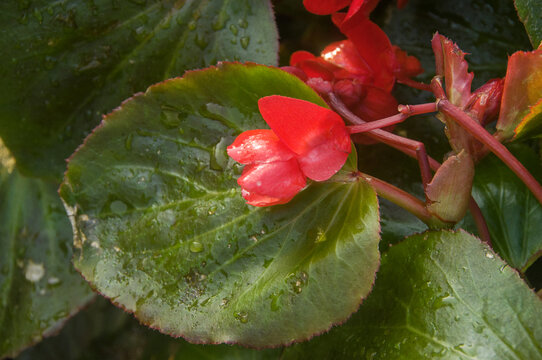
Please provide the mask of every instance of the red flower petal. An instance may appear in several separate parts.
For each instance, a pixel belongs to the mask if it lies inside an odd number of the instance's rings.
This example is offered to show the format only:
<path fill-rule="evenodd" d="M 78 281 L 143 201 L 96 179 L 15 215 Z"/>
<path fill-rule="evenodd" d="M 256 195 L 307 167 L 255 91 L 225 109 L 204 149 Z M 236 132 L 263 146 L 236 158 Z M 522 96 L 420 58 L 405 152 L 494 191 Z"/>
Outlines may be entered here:
<path fill-rule="evenodd" d="M 379 0 L 353 0 L 351 4 L 344 20 L 345 22 L 354 21 L 360 17 L 368 17 L 369 15 L 374 9 L 378 5 Z"/>
<path fill-rule="evenodd" d="M 264 119 L 282 142 L 284 142 L 286 146 L 299 155 L 306 153 L 316 146 L 318 146 L 329 139 L 331 130 L 337 126 L 345 127 L 343 120 L 339 115 L 329 109 L 317 105 L 307 101 L 282 96 L 274 95 L 261 98 L 258 102 L 259 109 Z"/>
<path fill-rule="evenodd" d="M 336 141 L 328 141 L 320 144 L 298 158 L 299 164 L 304 175 L 313 180 L 318 181 L 325 181 L 332 177 L 336 172 L 340 170 L 345 163 L 351 150 L 350 138 L 344 126 L 342 128 L 338 127 L 332 130 L 331 139 L 336 139 Z M 345 132 L 342 134 L 332 134 L 335 132 Z"/>
<path fill-rule="evenodd" d="M 374 87 L 365 87 L 366 94 L 365 97 L 361 103 L 354 110 L 355 114 L 366 121 L 372 121 L 392 116 L 398 113 L 398 104 L 395 98 L 390 93 Z"/>
<path fill-rule="evenodd" d="M 420 74 L 424 71 L 419 61 L 416 57 L 408 55 L 405 51 L 401 50 L 398 46 L 392 46 L 395 54 L 395 74 L 397 78 L 410 78 Z"/>
<path fill-rule="evenodd" d="M 349 5 L 352 0 L 304 0 L 303 3 L 306 9 L 310 12 L 319 15 L 326 15 L 331 14 L 342 9 Z"/>
<path fill-rule="evenodd" d="M 341 41 L 335 42 L 327 46 L 321 53 L 321 58 L 333 64 L 346 70 L 351 74 L 349 77 L 353 75 L 360 77 L 370 77 L 372 72 L 369 66 L 360 55 L 355 46 L 350 40 Z"/>
<path fill-rule="evenodd" d="M 303 61 L 309 60 L 313 60 L 317 57 L 311 53 L 307 51 L 301 50 L 293 53 L 290 58 L 290 65 L 293 66 L 297 66 L 297 64 Z"/>
<path fill-rule="evenodd" d="M 283 144 L 272 130 L 249 130 L 240 134 L 231 145 L 227 147 L 227 151 L 228 155 L 238 162 L 242 164 L 266 163 L 280 161 L 286 161 L 293 158 L 295 154 Z"/>
<path fill-rule="evenodd" d="M 289 201 L 300 191 L 305 187 L 306 183 L 305 177 L 301 171 L 298 163 L 296 159 L 292 159 L 287 161 L 280 161 L 271 163 L 251 165 L 245 166 L 242 176 L 238 179 L 238 183 L 242 188 L 242 194 L 248 204 L 256 206 L 267 206 L 285 203 Z"/>
<path fill-rule="evenodd" d="M 340 30 L 352 41 L 360 55 L 371 70 L 374 77 L 374 85 L 390 92 L 395 82 L 394 70 L 395 68 L 395 55 L 391 44 L 386 34 L 381 30 L 379 26 L 372 22 L 367 18 L 361 18 L 353 22 L 343 22 L 340 26 Z M 341 20 L 341 14 L 334 14 L 334 23 Z"/>

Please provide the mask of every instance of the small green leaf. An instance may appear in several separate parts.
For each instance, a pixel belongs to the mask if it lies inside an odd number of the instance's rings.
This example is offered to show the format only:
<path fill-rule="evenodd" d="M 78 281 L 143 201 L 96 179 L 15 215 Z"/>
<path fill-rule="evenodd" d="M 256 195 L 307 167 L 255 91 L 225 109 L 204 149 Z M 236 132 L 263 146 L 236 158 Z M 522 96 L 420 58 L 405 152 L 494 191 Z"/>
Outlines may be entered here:
<path fill-rule="evenodd" d="M 528 34 L 532 44 L 534 48 L 538 47 L 542 42 L 542 0 L 514 0 L 514 1 L 519 17 L 523 23 Z"/>
<path fill-rule="evenodd" d="M 493 245 L 496 251 L 512 266 L 523 271 L 535 261 L 542 251 L 542 206 L 523 183 L 513 172 L 494 156 L 490 155 L 477 166 L 473 189 L 473 196 L 480 207 L 488 225 Z M 517 146 L 511 148 L 514 154 L 532 173 L 538 179 L 542 179 L 542 168 L 536 155 L 532 150 L 525 146 Z"/>
<path fill-rule="evenodd" d="M 458 232 L 440 231 L 416 235 L 393 247 L 384 255 L 374 290 L 357 313 L 344 325 L 333 329 L 328 333 L 303 344 L 295 345 L 285 350 L 282 359 L 324 359 L 328 358 L 349 359 L 357 358 L 382 359 L 542 359 L 542 303 L 512 268 L 508 267 L 498 256 L 476 238 L 462 231 Z"/>
<path fill-rule="evenodd" d="M 71 265 L 71 251 L 72 233 L 70 224 L 56 191 L 56 185 L 22 176 L 13 167 L 13 162 L 5 155 L 6 151 L 0 141 L 0 341 L 0 358 L 7 356 L 14 356 L 24 348 L 58 331 L 64 321 L 92 298 L 92 291 Z"/>
<path fill-rule="evenodd" d="M 109 112 L 123 100 L 157 82 L 183 74 L 186 70 L 205 67 L 220 61 L 251 61 L 272 65 L 276 65 L 278 45 L 276 29 L 269 0 L 155 0 L 76 0 L 64 1 L 44 0 L 30 1 L 0 1 L 0 46 L 6 55 L 0 58 L 0 135 L 16 158 L 20 170 L 33 175 L 60 178 L 65 165 L 64 161 L 98 123 L 102 115 Z"/>
<path fill-rule="evenodd" d="M 183 78 L 166 81 L 129 100 L 106 118 L 71 159 L 60 191 L 73 222 L 76 248 L 75 265 L 93 286 L 116 304 L 135 314 L 140 321 L 166 333 L 196 342 L 213 343 L 231 342 L 260 347 L 274 346 L 308 338 L 347 318 L 370 291 L 379 262 L 378 246 L 379 236 L 377 201 L 372 187 L 360 181 L 345 183 L 314 183 L 295 197 L 289 204 L 265 208 L 247 206 L 236 183 L 241 167 L 225 155 L 226 148 L 241 131 L 267 127 L 258 111 L 257 102 L 260 97 L 275 94 L 300 98 L 325 106 L 323 100 L 311 89 L 295 77 L 278 69 L 262 66 L 223 63 L 218 67 L 185 74 Z"/>

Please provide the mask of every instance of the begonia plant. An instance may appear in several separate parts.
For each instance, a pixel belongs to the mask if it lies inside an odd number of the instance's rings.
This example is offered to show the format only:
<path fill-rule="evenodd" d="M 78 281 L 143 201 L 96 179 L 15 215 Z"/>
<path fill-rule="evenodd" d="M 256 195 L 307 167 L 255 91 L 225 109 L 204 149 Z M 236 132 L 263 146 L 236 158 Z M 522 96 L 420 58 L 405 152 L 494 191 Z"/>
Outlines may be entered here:
<path fill-rule="evenodd" d="M 360 359 L 542 359 L 542 172 L 540 144 L 542 133 L 542 6 L 541 0 L 454 1 L 402 0 L 244 0 L 234 1 L 116 0 L 25 0 L 0 3 L 0 40 L 5 56 L 1 57 L 0 153 L 0 358 L 26 359 Z"/>

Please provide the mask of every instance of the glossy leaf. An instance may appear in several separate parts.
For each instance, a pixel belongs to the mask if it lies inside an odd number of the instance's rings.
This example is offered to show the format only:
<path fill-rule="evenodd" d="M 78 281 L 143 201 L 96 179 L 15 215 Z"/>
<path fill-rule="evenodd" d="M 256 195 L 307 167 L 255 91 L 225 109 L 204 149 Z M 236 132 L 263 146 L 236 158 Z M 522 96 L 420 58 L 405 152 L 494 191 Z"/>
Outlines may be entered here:
<path fill-rule="evenodd" d="M 285 350 L 282 359 L 349 358 L 395 359 L 542 359 L 542 303 L 512 268 L 508 267 L 498 256 L 476 238 L 462 231 L 456 232 L 440 231 L 416 235 L 393 247 L 384 255 L 374 290 L 358 312 L 344 325 L 306 343 L 296 345 Z"/>
<path fill-rule="evenodd" d="M 71 249 L 72 233 L 68 219 L 56 191 L 56 185 L 22 176 L 13 167 L 14 163 L 7 157 L 5 148 L 0 142 L 0 342 L 0 357 L 13 356 L 26 347 L 57 331 L 65 320 L 91 299 L 92 291 L 76 272 L 71 263 Z"/>
<path fill-rule="evenodd" d="M 514 1 L 519 17 L 523 23 L 528 34 L 532 44 L 534 48 L 538 47 L 542 41 L 542 17 L 540 16 L 540 12 L 542 8 L 542 0 L 514 0 Z"/>
<path fill-rule="evenodd" d="M 257 107 L 258 98 L 273 94 L 299 98 L 325 106 L 321 98 L 297 78 L 281 70 L 262 66 L 224 63 L 217 68 L 188 73 L 184 77 L 159 84 L 126 102 L 116 111 L 108 116 L 70 160 L 65 180 L 60 190 L 74 225 L 76 250 L 75 264 L 85 278 L 101 293 L 136 316 L 140 321 L 171 335 L 183 337 L 193 342 L 215 343 L 230 342 L 259 347 L 268 347 L 308 338 L 347 318 L 371 289 L 378 263 L 378 218 L 376 196 L 368 185 L 361 182 L 312 184 L 286 205 L 263 208 L 247 206 L 236 183 L 240 167 L 225 155 L 226 146 L 242 131 L 266 127 Z"/>
<path fill-rule="evenodd" d="M 105 300 L 100 299 L 82 311 L 69 321 L 58 335 L 45 340 L 34 347 L 23 352 L 16 360 L 92 360 L 97 359 L 122 360 L 173 359 L 177 360 L 206 359 L 253 360 L 278 360 L 282 349 L 255 350 L 231 345 L 199 345 L 191 344 L 181 339 L 175 339 L 147 328 L 139 324 L 136 319 L 111 305 Z"/>
<path fill-rule="evenodd" d="M 98 0 L 92 1 L 76 0 L 64 1 L 40 0 L 36 1 L 0 1 L 0 46 L 6 55 L 0 58 L 0 73 L 2 80 L 0 87 L 0 135 L 17 159 L 18 167 L 26 173 L 60 178 L 65 166 L 64 161 L 98 123 L 102 115 L 110 111 L 126 98 L 156 82 L 183 74 L 185 70 L 204 67 L 222 60 L 252 61 L 273 65 L 277 62 L 277 34 L 269 1 L 253 0 L 222 1 L 218 0 L 190 0 L 186 1 L 164 0 L 149 1 L 141 0 Z"/>
<path fill-rule="evenodd" d="M 542 251 L 542 207 L 523 183 L 498 159 L 492 155 L 485 159 L 477 166 L 473 189 L 473 196 L 481 208 L 489 228 L 494 248 L 510 265 L 523 271 L 541 255 Z M 514 147 L 513 153 L 533 174 L 538 179 L 542 179 L 542 168 L 535 153 L 527 147 Z"/>
<path fill-rule="evenodd" d="M 497 130 L 501 133 L 501 137 L 508 140 L 514 136 L 517 138 L 529 136 L 541 136 L 538 130 L 539 114 L 541 110 L 538 104 L 542 98 L 542 48 L 530 52 L 517 52 L 510 56 L 504 85 L 503 96 L 499 118 L 497 124 Z"/>
<path fill-rule="evenodd" d="M 434 74 L 434 57 L 429 45 L 434 33 L 438 32 L 457 43 L 463 51 L 470 53 L 467 58 L 470 70 L 476 74 L 473 84 L 474 88 L 480 86 L 491 78 L 503 76 L 505 72 L 508 56 L 518 50 L 530 50 L 531 46 L 522 23 L 518 20 L 513 2 L 509 0 L 458 0 L 451 2 L 427 0 L 410 0 L 404 9 L 397 9 L 392 2 L 389 6 L 389 13 L 381 14 L 383 21 L 383 29 L 390 38 L 392 43 L 399 46 L 404 50 L 420 59 L 425 71 L 422 75 L 428 83 Z"/>

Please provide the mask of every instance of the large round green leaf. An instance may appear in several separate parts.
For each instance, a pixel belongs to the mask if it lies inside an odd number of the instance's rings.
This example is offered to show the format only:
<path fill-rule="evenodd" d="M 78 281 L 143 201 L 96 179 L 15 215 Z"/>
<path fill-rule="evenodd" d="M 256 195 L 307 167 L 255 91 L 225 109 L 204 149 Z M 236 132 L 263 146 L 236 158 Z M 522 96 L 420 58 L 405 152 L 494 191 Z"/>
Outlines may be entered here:
<path fill-rule="evenodd" d="M 89 300 L 93 295 L 88 285 L 84 283 L 71 264 L 72 248 L 71 250 L 72 234 L 70 224 L 56 191 L 56 185 L 22 176 L 12 168 L 14 163 L 4 156 L 5 150 L 0 141 L 0 358 L 17 354 L 21 349 L 57 331 L 67 317 L 72 315 Z"/>
<path fill-rule="evenodd" d="M 142 322 L 174 336 L 183 336 L 191 341 L 209 343 L 234 342 L 257 347 L 274 346 L 308 338 L 347 318 L 370 291 L 379 262 L 378 248 L 378 216 L 376 196 L 370 186 L 362 182 L 312 184 L 287 205 L 262 208 L 247 206 L 236 183 L 241 168 L 226 156 L 225 149 L 242 130 L 268 127 L 258 113 L 257 100 L 264 96 L 275 94 L 300 98 L 325 106 L 321 98 L 297 78 L 278 69 L 257 65 L 223 64 L 216 68 L 188 73 L 182 78 L 167 81 L 128 101 L 107 117 L 71 159 L 60 191 L 74 226 L 76 253 L 75 265 L 93 286 L 116 304 L 135 314 Z"/>
<path fill-rule="evenodd" d="M 332 329 L 329 333 L 305 343 L 286 349 L 283 359 L 351 359 L 355 358 L 380 359 L 530 359 L 542 359 L 542 303 L 533 291 L 529 289 L 514 270 L 478 239 L 462 231 L 457 232 L 441 231 L 416 235 L 393 247 L 382 257 L 382 264 L 374 290 L 358 312 L 345 325 Z"/>
<path fill-rule="evenodd" d="M 186 70 L 208 66 L 219 61 L 253 61 L 274 66 L 277 61 L 277 33 L 269 0 L 68 0 L 64 1 L 44 0 L 0 1 L 0 45 L 4 55 L 0 57 L 0 135 L 17 159 L 17 166 L 26 173 L 60 177 L 65 166 L 64 161 L 98 123 L 102 115 L 109 112 L 123 100 L 159 81 L 182 74 Z"/>

